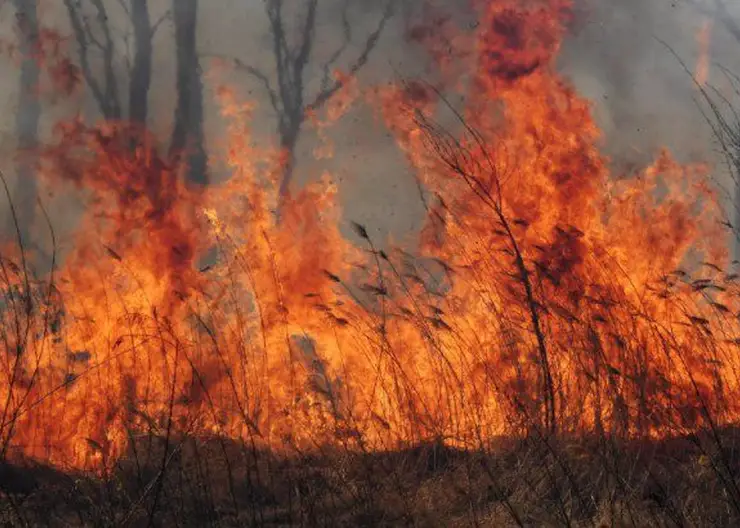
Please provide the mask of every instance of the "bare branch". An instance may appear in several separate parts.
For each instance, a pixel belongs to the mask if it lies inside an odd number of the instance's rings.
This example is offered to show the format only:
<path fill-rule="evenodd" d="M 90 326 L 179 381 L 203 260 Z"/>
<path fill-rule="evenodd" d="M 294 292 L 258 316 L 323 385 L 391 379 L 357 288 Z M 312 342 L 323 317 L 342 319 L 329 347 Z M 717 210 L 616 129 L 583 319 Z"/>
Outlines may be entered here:
<path fill-rule="evenodd" d="M 100 83 L 93 73 L 90 65 L 89 50 L 90 41 L 81 15 L 78 10 L 78 3 L 73 0 L 64 0 L 74 35 L 77 43 L 79 60 L 81 69 L 86 82 L 99 106 L 104 115 L 110 115 L 114 113 L 112 106 L 102 88 Z"/>
<path fill-rule="evenodd" d="M 376 46 L 379 39 L 384 30 L 387 23 L 393 14 L 393 3 L 392 0 L 387 3 L 382 16 L 376 28 L 368 37 L 361 53 L 349 69 L 349 73 L 351 76 L 355 75 L 364 67 L 368 60 L 370 55 Z M 308 107 L 309 110 L 315 110 L 322 106 L 329 99 L 343 86 L 342 81 L 337 80 L 329 87 L 322 90 Z"/>
<path fill-rule="evenodd" d="M 168 20 L 171 21 L 172 19 L 172 14 L 171 10 L 168 10 L 158 18 L 154 23 L 151 28 L 151 38 L 155 35 L 161 24 Z"/>
<path fill-rule="evenodd" d="M 350 0 L 344 0 L 341 12 L 342 27 L 343 39 L 341 44 L 326 62 L 323 67 L 323 75 L 321 85 L 321 92 L 325 91 L 329 89 L 330 76 L 332 67 L 344 53 L 350 44 L 352 39 L 352 28 L 349 22 L 348 13 L 349 4 Z"/>
<path fill-rule="evenodd" d="M 269 78 L 262 72 L 258 69 L 247 64 L 235 57 L 233 61 L 236 67 L 246 72 L 261 82 L 265 88 L 270 99 L 272 108 L 277 112 L 280 108 L 277 94 L 272 87 Z"/>

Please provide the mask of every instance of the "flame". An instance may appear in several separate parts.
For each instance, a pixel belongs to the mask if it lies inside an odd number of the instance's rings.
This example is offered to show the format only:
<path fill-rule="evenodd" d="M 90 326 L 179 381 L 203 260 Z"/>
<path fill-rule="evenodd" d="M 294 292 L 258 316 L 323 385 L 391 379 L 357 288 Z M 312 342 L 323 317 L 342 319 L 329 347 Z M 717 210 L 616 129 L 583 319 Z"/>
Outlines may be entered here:
<path fill-rule="evenodd" d="M 707 166 L 679 166 L 665 151 L 646 169 L 619 179 L 609 174 L 590 106 L 553 67 L 568 23 L 569 0 L 479 3 L 480 23 L 474 31 L 453 32 L 450 20 L 436 21 L 445 31 L 414 31 L 440 68 L 434 84 L 410 82 L 365 91 L 430 195 L 419 251 L 381 250 L 362 225 L 353 226 L 365 247 L 355 247 L 342 237 L 336 187 L 328 174 L 289 199 L 276 222 L 282 152 L 254 147 L 250 127 L 252 106 L 225 87 L 217 92 L 228 132 L 222 158 L 232 173 L 229 181 L 203 189 L 188 188 L 160 152 L 155 138 L 124 123 L 85 124 L 79 120 L 59 125 L 56 143 L 44 152 L 46 184 L 80 194 L 87 204 L 71 250 L 52 277 L 31 284 L 15 251 L 4 250 L 1 270 L 7 307 L 2 313 L 5 337 L 2 437 L 10 452 L 80 469 L 108 470 L 139 434 L 222 435 L 284 451 L 336 443 L 363 449 L 387 449 L 433 437 L 460 446 L 476 446 L 499 435 L 552 432 L 661 436 L 736 419 L 738 312 L 737 277 L 723 273 L 727 259 L 716 196 L 708 183 Z M 320 132 L 359 99 L 361 87 L 348 78 L 323 117 L 309 116 Z M 448 108 L 441 89 L 457 90 L 465 102 L 456 131 L 447 132 L 434 119 Z M 442 35 L 453 60 L 448 60 L 433 39 Z"/>
<path fill-rule="evenodd" d="M 705 86 L 709 77 L 710 69 L 710 51 L 713 28 L 713 21 L 709 19 L 705 19 L 702 23 L 696 35 L 696 39 L 698 50 L 698 56 L 695 68 L 695 81 L 701 88 Z"/>

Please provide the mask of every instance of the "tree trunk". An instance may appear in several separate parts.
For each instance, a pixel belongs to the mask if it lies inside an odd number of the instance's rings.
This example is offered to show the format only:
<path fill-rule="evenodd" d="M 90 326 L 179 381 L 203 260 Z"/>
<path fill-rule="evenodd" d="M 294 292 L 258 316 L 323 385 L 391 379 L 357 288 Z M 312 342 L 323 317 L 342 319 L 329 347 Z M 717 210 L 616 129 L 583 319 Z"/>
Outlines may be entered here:
<path fill-rule="evenodd" d="M 148 95 L 151 82 L 152 66 L 152 39 L 150 17 L 148 9 L 147 0 L 131 0 L 130 7 L 131 20 L 134 31 L 134 38 L 135 52 L 131 74 L 129 90 L 129 119 L 133 124 L 145 126 L 148 112 Z"/>
<path fill-rule="evenodd" d="M 281 182 L 279 192 L 280 207 L 282 207 L 284 201 L 290 198 L 291 194 L 290 188 L 293 175 L 295 168 L 295 161 L 296 156 L 295 152 L 301 125 L 297 124 L 281 134 L 280 143 L 281 149 L 283 154 Z"/>
<path fill-rule="evenodd" d="M 19 49 L 22 59 L 19 87 L 19 99 L 15 122 L 15 130 L 19 153 L 16 164 L 17 184 L 12 198 L 24 244 L 29 243 L 32 226 L 35 218 L 37 189 L 34 168 L 31 154 L 38 144 L 38 129 L 41 109 L 37 91 L 39 79 L 38 51 L 39 27 L 36 0 L 14 0 L 19 40 Z M 14 230 L 14 219 L 9 216 L 6 220 L 8 225 Z"/>
<path fill-rule="evenodd" d="M 172 0 L 172 10 L 174 22 L 177 65 L 177 79 L 176 84 L 177 102 L 170 148 L 171 158 L 185 166 L 188 182 L 203 185 L 208 183 L 207 164 L 203 126 L 203 89 L 196 40 L 196 35 L 198 0 Z"/>

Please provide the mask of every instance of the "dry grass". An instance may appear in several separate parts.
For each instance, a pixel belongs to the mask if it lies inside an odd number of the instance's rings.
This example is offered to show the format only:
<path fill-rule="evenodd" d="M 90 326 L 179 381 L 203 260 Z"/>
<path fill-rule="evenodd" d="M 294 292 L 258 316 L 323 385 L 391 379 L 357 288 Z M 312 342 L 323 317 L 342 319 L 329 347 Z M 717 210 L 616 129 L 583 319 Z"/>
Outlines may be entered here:
<path fill-rule="evenodd" d="M 432 287 L 412 258 L 401 262 L 379 250 L 363 226 L 355 226 L 369 256 L 362 291 L 329 272 L 330 285 L 346 292 L 344 307 L 353 303 L 360 308 L 346 317 L 334 316 L 337 327 L 357 329 L 358 347 L 379 364 L 385 358 L 390 413 L 377 419 L 388 432 L 389 447 L 404 437 L 407 448 L 364 449 L 362 432 L 333 389 L 333 379 L 307 344 L 303 353 L 314 369 L 298 393 L 323 394 L 327 431 L 336 433 L 329 448 L 323 436 L 310 451 L 286 441 L 287 454 L 228 439 L 178 431 L 172 410 L 177 396 L 174 381 L 164 413 L 152 417 L 137 409 L 134 395 L 127 404 L 148 422 L 128 422 L 129 449 L 104 476 L 65 472 L 37 465 L 5 462 L 0 469 L 2 520 L 7 526 L 509 526 L 732 526 L 740 523 L 740 470 L 738 429 L 717 425 L 737 408 L 730 379 L 721 379 L 720 358 L 736 366 L 737 343 L 709 330 L 736 328 L 726 306 L 722 311 L 706 291 L 719 288 L 733 300 L 740 299 L 740 285 L 714 265 L 711 278 L 671 277 L 671 285 L 655 293 L 662 307 L 675 299 L 690 320 L 668 324 L 652 318 L 616 286 L 612 295 L 572 303 L 542 263 L 535 260 L 500 203 L 484 196 L 480 214 L 505 231 L 497 251 L 484 252 L 480 297 L 502 298 L 506 308 L 491 316 L 484 301 L 475 317 L 454 312 L 448 293 Z M 10 358 L 5 374 L 14 373 L 36 343 L 56 340 L 60 324 L 54 278 L 34 280 L 23 259 L 14 261 L 0 257 L 0 335 Z M 431 147 L 447 169 L 464 173 L 465 152 L 427 123 Z M 0 432 L 3 461 L 13 443 L 12 428 L 24 407 L 7 399 Z M 166 335 L 178 352 L 185 338 L 156 316 L 143 328 L 132 328 L 131 333 Z M 507 436 L 473 435 L 489 427 L 490 401 L 503 402 L 496 416 L 508 424 Z M 205 330 L 198 336 L 219 354 L 218 324 L 209 325 L 197 314 Z M 441 442 L 412 442 L 409 438 L 429 438 L 438 430 L 469 448 L 454 449 Z M 464 217 L 458 227 L 469 247 L 482 247 L 490 232 L 467 233 Z M 211 398 L 196 365 L 190 365 L 195 395 L 206 402 Z M 589 263 L 605 271 L 592 280 L 607 291 L 615 275 L 605 262 Z M 485 317 L 494 342 L 481 344 L 471 329 Z M 422 346 L 408 356 L 402 356 L 409 343 L 390 332 L 402 328 Z M 29 394 L 37 372 L 27 372 L 24 378 L 7 377 Z M 480 380 L 474 391 L 458 380 L 478 373 Z M 446 404 L 428 411 L 423 407 L 435 397 Z M 652 426 L 666 435 L 661 440 L 649 439 Z M 248 336 L 235 344 L 246 347 L 260 340 Z M 234 383 L 234 400 L 251 409 L 237 389 Z M 573 235 L 561 229 L 564 247 Z M 121 256 L 109 249 L 109 257 L 121 262 Z M 471 188 L 482 188 L 469 173 Z M 347 432 L 358 438 L 350 447 Z M 228 364 L 219 374 L 231 375 Z M 476 301 L 473 294 L 459 303 Z M 250 426 L 254 416 L 242 416 Z"/>
<path fill-rule="evenodd" d="M 145 445 L 153 463 L 135 459 L 132 451 L 106 480 L 68 474 L 39 466 L 4 466 L 1 476 L 6 493 L 2 502 L 3 521 L 9 526 L 147 526 L 472 526 L 733 526 L 740 519 L 726 493 L 722 479 L 712 467 L 712 456 L 703 453 L 701 436 L 653 442 L 606 443 L 599 439 L 549 441 L 549 447 L 537 440 L 503 441 L 488 452 L 459 451 L 432 444 L 390 453 L 357 454 L 333 450 L 302 457 L 278 457 L 268 452 L 253 453 L 230 441 L 215 438 L 205 439 L 181 438 L 174 442 L 176 452 L 161 479 L 162 497 L 153 511 L 152 484 L 160 481 L 157 462 L 164 443 L 161 439 L 142 439 L 139 452 Z M 730 455 L 729 462 L 735 479 L 740 471 L 739 430 L 729 429 L 721 432 Z"/>

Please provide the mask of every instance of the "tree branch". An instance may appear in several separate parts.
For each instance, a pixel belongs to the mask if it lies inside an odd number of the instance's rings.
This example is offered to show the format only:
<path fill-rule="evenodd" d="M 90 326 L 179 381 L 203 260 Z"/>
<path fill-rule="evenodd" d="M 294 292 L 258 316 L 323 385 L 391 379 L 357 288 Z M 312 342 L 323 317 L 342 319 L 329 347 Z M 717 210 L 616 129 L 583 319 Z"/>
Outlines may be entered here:
<path fill-rule="evenodd" d="M 349 69 L 349 74 L 352 76 L 356 75 L 366 64 L 380 37 L 383 32 L 388 21 L 393 16 L 393 1 L 391 0 L 386 3 L 386 7 L 382 16 L 376 28 L 368 37 L 361 53 Z M 307 106 L 308 110 L 315 110 L 319 108 L 339 90 L 343 85 L 342 81 L 336 80 L 331 86 L 320 91 L 312 103 Z"/>

